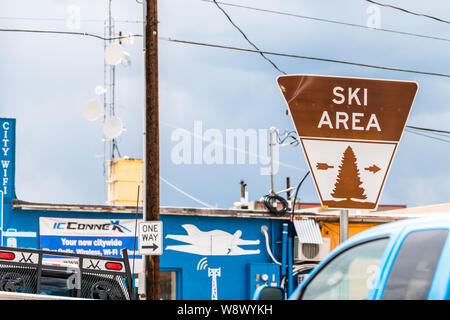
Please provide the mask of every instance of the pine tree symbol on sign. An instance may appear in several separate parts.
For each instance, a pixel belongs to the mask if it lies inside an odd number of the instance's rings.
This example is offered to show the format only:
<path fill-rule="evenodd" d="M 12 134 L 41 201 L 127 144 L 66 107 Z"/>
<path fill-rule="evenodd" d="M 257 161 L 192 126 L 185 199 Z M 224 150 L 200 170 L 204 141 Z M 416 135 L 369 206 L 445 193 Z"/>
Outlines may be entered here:
<path fill-rule="evenodd" d="M 343 199 L 345 200 L 324 201 L 324 204 L 330 206 L 337 206 L 341 205 L 348 206 L 350 205 L 354 207 L 363 208 L 369 207 L 373 205 L 372 203 L 354 200 L 366 200 L 367 198 L 365 190 L 362 186 L 363 183 L 360 178 L 360 173 L 357 164 L 357 158 L 351 146 L 347 146 L 346 150 L 345 150 L 341 159 L 341 163 L 338 168 L 338 175 L 331 196 L 335 199 Z"/>
<path fill-rule="evenodd" d="M 345 198 L 350 202 L 351 198 L 364 200 L 367 198 L 364 192 L 364 188 L 360 187 L 362 185 L 362 181 L 360 179 L 356 161 L 357 160 L 352 148 L 348 146 L 344 153 L 341 164 L 339 167 L 339 171 L 335 187 L 332 194 L 331 194 L 333 198 Z"/>

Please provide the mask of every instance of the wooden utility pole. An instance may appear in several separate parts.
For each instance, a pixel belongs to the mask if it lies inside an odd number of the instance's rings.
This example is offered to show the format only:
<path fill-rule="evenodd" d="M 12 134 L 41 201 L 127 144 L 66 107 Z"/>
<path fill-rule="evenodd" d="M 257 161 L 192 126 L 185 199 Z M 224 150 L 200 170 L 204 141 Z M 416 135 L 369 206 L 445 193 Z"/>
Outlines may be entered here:
<path fill-rule="evenodd" d="M 145 187 L 144 210 L 144 221 L 160 221 L 159 182 L 159 146 L 158 77 L 158 39 L 157 0 L 145 0 L 144 5 L 144 48 L 145 70 L 145 116 L 144 145 L 144 167 L 143 165 Z M 145 274 L 146 300 L 160 300 L 160 259 L 159 255 L 153 255 L 149 256 L 145 256 Z"/>

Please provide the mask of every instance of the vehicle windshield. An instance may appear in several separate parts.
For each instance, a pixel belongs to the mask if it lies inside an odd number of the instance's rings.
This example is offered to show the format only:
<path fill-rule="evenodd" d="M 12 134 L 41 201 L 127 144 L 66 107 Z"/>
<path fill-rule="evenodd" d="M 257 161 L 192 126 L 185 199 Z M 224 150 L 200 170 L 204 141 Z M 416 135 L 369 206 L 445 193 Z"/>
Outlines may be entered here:
<path fill-rule="evenodd" d="M 365 242 L 354 246 L 346 250 L 335 257 L 320 270 L 309 282 L 304 289 L 300 299 L 307 300 L 348 300 L 365 299 L 372 286 L 373 279 L 378 270 L 378 266 L 382 255 L 390 238 L 383 238 Z"/>

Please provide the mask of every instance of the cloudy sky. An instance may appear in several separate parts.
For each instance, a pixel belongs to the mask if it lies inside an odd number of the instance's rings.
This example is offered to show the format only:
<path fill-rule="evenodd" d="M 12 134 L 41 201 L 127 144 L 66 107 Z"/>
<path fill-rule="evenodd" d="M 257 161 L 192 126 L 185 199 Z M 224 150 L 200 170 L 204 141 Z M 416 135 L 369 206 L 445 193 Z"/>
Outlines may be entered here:
<path fill-rule="evenodd" d="M 82 110 L 88 99 L 103 99 L 95 94 L 96 86 L 103 85 L 104 41 L 91 37 L 70 35 L 0 32 L 0 117 L 17 118 L 16 163 L 16 192 L 19 199 L 38 202 L 104 204 L 106 199 L 102 160 L 103 150 L 101 119 L 91 123 L 83 117 Z M 231 207 L 240 197 L 239 181 L 243 179 L 247 184 L 250 200 L 257 200 L 269 192 L 270 176 L 261 175 L 261 163 L 250 163 L 248 155 L 244 164 L 195 163 L 193 153 L 191 163 L 174 163 L 172 155 L 176 142 L 176 127 L 193 133 L 195 125 L 200 123 L 204 132 L 210 129 L 225 136 L 226 129 L 261 130 L 275 127 L 282 132 L 294 130 L 291 119 L 285 114 L 286 105 L 275 81 L 279 72 L 258 54 L 169 42 L 161 38 L 159 43 L 160 135 L 161 176 L 174 185 L 206 203 L 223 208 Z M 299 15 L 366 26 L 373 22 L 373 7 L 365 0 L 282 0 L 231 0 L 223 2 L 288 13 L 292 15 L 283 15 L 223 5 L 233 20 L 260 49 L 285 53 L 449 74 L 450 24 L 406 14 L 389 8 L 379 8 L 379 28 L 448 39 L 439 40 L 332 23 L 292 16 Z M 414 206 L 448 202 L 450 198 L 450 144 L 405 131 L 379 203 Z M 279 68 L 289 74 L 312 74 L 417 81 L 419 90 L 407 124 L 413 126 L 449 130 L 450 116 L 450 78 L 366 68 L 326 62 L 270 56 Z M 28 29 L 85 32 L 103 35 L 108 6 L 108 0 L 0 0 L 0 25 L 2 29 Z M 213 3 L 199 0 L 159 0 L 159 37 L 249 48 L 249 44 Z M 122 120 L 127 130 L 119 137 L 119 149 L 122 156 L 142 158 L 142 137 L 144 85 L 142 38 L 136 37 L 134 44 L 124 46 L 131 58 L 131 66 L 119 65 L 116 69 L 116 113 Z M 275 189 L 283 189 L 288 176 L 295 185 L 307 171 L 307 165 L 300 147 L 285 146 L 279 149 L 279 161 L 283 163 L 275 177 Z M 134 0 L 112 0 L 112 11 L 116 32 L 142 34 L 142 4 Z M 403 1 L 394 1 L 397 6 L 449 20 L 450 4 L 444 1 Z M 161 206 L 202 206 L 161 181 Z M 308 177 L 300 193 L 301 201 L 319 202 L 312 180 Z M 191 135 L 192 154 L 196 138 L 206 148 L 208 143 Z M 74 10 L 79 10 L 79 25 L 73 23 Z"/>

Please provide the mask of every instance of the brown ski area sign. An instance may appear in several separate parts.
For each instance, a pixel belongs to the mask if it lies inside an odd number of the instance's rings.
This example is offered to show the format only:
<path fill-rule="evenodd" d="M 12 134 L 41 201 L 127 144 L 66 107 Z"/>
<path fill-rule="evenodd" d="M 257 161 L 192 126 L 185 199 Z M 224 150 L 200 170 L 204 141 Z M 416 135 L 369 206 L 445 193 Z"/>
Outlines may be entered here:
<path fill-rule="evenodd" d="M 286 101 L 298 135 L 323 208 L 348 209 L 376 209 L 391 165 L 418 88 L 417 82 L 311 75 L 288 75 L 278 77 L 277 82 Z"/>

